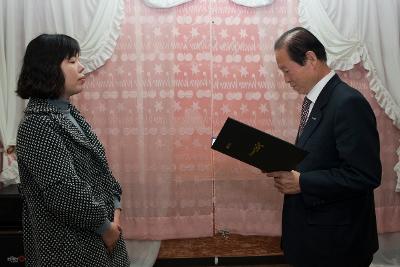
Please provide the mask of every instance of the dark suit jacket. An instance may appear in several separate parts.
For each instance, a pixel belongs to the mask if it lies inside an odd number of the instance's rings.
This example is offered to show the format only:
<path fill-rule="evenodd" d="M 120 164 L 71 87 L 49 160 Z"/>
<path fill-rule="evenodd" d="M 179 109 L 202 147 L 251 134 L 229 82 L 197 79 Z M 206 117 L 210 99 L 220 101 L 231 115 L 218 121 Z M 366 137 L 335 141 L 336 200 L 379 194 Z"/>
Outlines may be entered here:
<path fill-rule="evenodd" d="M 380 148 L 375 116 L 368 102 L 360 93 L 342 81 L 336 74 L 323 89 L 315 103 L 303 132 L 295 144 L 311 153 L 299 164 L 297 169 L 300 173 L 300 180 L 301 194 L 285 195 L 282 223 L 282 245 L 285 256 L 290 263 L 303 266 L 351 266 L 351 262 L 356 262 L 368 255 L 372 255 L 378 248 L 377 233 L 373 189 L 380 185 L 381 177 Z M 314 264 L 318 262 L 323 265 Z"/>

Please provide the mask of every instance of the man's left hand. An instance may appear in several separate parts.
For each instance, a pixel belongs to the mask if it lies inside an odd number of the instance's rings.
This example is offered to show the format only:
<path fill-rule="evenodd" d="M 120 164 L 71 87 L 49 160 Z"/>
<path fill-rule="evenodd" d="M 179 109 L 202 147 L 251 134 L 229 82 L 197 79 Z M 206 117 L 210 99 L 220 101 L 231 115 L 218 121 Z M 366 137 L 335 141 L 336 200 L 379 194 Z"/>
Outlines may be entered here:
<path fill-rule="evenodd" d="M 296 171 L 276 171 L 278 172 L 273 172 L 267 173 L 268 178 L 269 177 L 274 177 L 274 181 L 275 183 L 274 185 L 281 193 L 286 194 L 296 194 L 301 192 L 301 190 L 299 182 L 300 173 Z"/>

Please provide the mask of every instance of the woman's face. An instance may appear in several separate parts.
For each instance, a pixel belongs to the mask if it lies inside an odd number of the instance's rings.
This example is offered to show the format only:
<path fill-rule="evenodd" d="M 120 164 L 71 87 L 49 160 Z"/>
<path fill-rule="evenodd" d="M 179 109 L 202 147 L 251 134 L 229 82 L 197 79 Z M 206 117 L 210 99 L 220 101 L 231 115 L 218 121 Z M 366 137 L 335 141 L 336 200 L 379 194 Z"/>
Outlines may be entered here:
<path fill-rule="evenodd" d="M 77 56 L 69 58 L 64 59 L 61 64 L 61 69 L 64 75 L 65 81 L 64 85 L 65 89 L 62 97 L 67 99 L 72 95 L 80 93 L 83 89 L 83 85 L 85 82 L 85 75 L 83 74 L 84 68 L 80 62 L 78 54 Z"/>

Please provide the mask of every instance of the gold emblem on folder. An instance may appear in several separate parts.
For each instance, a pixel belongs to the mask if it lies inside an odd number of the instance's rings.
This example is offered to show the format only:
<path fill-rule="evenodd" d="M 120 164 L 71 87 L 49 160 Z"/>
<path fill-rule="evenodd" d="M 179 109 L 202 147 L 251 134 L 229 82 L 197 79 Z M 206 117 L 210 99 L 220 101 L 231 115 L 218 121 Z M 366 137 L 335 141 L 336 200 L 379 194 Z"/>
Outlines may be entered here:
<path fill-rule="evenodd" d="M 257 144 L 254 144 L 254 146 L 252 150 L 249 154 L 250 157 L 254 156 L 257 153 L 265 146 L 259 142 L 255 143 Z"/>

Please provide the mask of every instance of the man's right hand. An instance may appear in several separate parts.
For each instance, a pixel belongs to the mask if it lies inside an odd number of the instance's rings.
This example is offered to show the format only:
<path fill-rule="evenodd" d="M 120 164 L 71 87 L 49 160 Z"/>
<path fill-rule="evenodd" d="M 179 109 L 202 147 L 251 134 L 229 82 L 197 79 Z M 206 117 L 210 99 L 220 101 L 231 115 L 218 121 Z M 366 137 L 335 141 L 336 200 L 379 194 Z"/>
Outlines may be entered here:
<path fill-rule="evenodd" d="M 111 253 L 114 249 L 116 245 L 118 240 L 119 240 L 120 234 L 121 233 L 120 228 L 116 223 L 112 222 L 110 227 L 106 230 L 102 236 L 102 238 L 108 252 L 109 253 Z"/>

